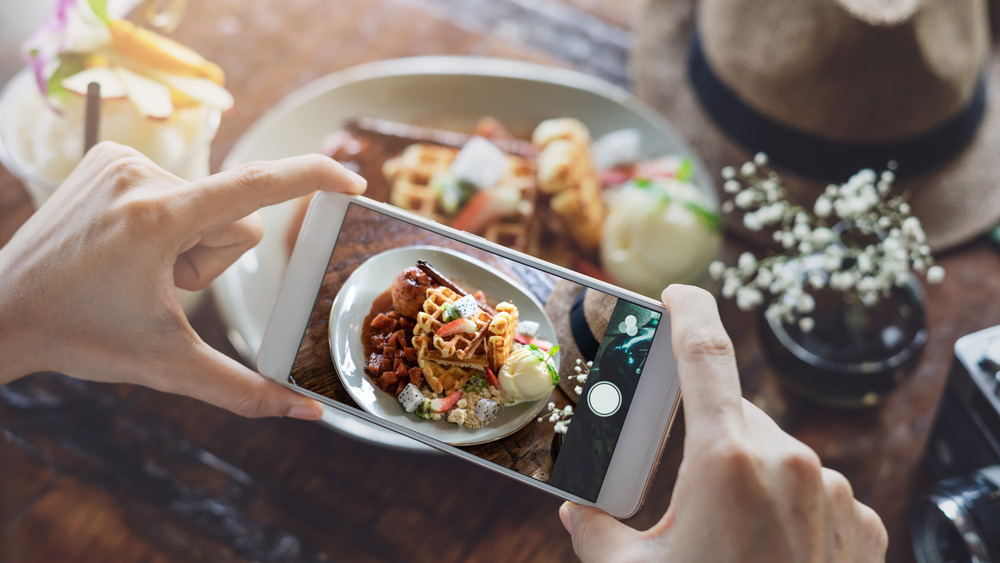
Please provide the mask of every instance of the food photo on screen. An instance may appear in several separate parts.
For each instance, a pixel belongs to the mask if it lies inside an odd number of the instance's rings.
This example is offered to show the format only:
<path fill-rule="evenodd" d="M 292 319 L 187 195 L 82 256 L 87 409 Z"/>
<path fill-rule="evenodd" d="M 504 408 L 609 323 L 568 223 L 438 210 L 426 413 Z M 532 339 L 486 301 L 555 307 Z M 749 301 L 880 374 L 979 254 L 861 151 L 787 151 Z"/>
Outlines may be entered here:
<path fill-rule="evenodd" d="M 350 204 L 309 319 L 290 378 L 294 384 L 446 444 L 457 446 L 483 459 L 589 499 L 596 500 L 660 313 L 538 270 L 353 203 Z M 584 356 L 565 321 L 573 316 L 548 308 L 565 295 L 597 294 L 604 321 L 587 325 L 596 344 Z M 593 408 L 609 398 L 615 408 Z"/>

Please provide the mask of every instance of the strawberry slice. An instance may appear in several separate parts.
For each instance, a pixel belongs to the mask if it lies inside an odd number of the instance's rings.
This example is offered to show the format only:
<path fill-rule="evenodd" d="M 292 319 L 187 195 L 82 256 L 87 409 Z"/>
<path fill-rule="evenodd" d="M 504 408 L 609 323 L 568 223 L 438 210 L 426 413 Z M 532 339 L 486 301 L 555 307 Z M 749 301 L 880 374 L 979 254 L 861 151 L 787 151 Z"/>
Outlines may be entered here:
<path fill-rule="evenodd" d="M 499 382 L 498 378 L 492 369 L 488 367 L 486 367 L 487 380 L 490 385 L 499 390 L 502 389 Z"/>
<path fill-rule="evenodd" d="M 436 331 L 436 335 L 443 337 L 447 337 L 455 334 L 468 333 L 474 333 L 477 329 L 476 323 L 470 319 L 460 318 L 444 325 Z"/>
<path fill-rule="evenodd" d="M 451 226 L 456 229 L 478 234 L 488 225 L 501 217 L 515 213 L 521 200 L 520 190 L 515 186 L 502 185 L 492 188 L 478 191 L 453 220 Z"/>
<path fill-rule="evenodd" d="M 430 411 L 439 413 L 448 411 L 460 400 L 463 395 L 463 391 L 457 390 L 446 397 L 431 400 L 430 405 Z"/>

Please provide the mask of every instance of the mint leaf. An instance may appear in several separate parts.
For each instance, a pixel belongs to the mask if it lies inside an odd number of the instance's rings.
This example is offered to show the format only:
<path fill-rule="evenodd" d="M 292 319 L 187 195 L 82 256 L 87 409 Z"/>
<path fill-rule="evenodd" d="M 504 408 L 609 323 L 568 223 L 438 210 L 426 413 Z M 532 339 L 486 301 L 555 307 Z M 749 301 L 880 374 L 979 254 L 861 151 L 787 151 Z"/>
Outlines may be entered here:
<path fill-rule="evenodd" d="M 88 0 L 89 6 L 96 16 L 105 23 L 110 23 L 110 19 L 107 8 L 107 0 Z"/>
<path fill-rule="evenodd" d="M 636 187 L 646 189 L 644 188 L 649 188 L 652 184 L 652 180 L 648 178 L 634 178 L 632 182 Z"/>
<path fill-rule="evenodd" d="M 708 210 L 694 202 L 689 201 L 684 203 L 685 208 L 695 215 L 699 220 L 705 224 L 709 231 L 714 233 L 721 232 L 722 226 L 722 219 L 720 214 Z"/>
<path fill-rule="evenodd" d="M 675 175 L 678 180 L 685 181 L 689 180 L 693 176 L 694 170 L 693 162 L 689 157 L 684 157 L 678 170 Z"/>

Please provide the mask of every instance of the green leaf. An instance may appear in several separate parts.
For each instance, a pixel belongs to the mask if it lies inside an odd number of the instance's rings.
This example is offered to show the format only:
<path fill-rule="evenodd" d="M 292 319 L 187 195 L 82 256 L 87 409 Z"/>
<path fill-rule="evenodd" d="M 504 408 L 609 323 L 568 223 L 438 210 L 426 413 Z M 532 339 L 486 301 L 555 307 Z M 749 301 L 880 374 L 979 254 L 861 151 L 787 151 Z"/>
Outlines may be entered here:
<path fill-rule="evenodd" d="M 463 391 L 470 392 L 480 391 L 486 387 L 487 383 L 486 379 L 478 375 L 474 375 L 462 387 Z"/>
<path fill-rule="evenodd" d="M 693 175 L 694 171 L 694 167 L 693 162 L 690 158 L 684 157 L 681 162 L 681 165 L 676 173 L 676 177 L 678 180 L 685 181 L 689 180 Z"/>
<path fill-rule="evenodd" d="M 83 60 L 81 56 L 63 54 L 60 58 L 60 63 L 53 74 L 48 78 L 48 96 L 52 98 L 57 98 L 67 94 L 67 90 L 62 85 L 62 81 L 67 78 L 83 70 Z"/>
<path fill-rule="evenodd" d="M 95 15 L 105 23 L 110 23 L 110 19 L 107 8 L 107 0 L 88 0 L 89 6 Z"/>
<path fill-rule="evenodd" d="M 645 189 L 651 187 L 653 183 L 651 179 L 647 178 L 635 178 L 631 181 L 636 187 Z"/>
<path fill-rule="evenodd" d="M 710 232 L 716 233 L 721 232 L 722 226 L 722 218 L 720 214 L 706 209 L 694 202 L 689 201 L 684 203 L 685 208 L 695 215 L 699 220 L 703 222 Z"/>

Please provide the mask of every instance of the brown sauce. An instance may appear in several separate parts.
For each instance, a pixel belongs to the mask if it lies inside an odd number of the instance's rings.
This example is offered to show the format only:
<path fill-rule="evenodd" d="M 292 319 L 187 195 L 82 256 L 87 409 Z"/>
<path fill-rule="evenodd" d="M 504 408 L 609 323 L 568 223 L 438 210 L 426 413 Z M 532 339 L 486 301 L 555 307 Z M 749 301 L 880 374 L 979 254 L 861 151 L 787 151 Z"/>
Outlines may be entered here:
<path fill-rule="evenodd" d="M 377 387 L 394 396 L 398 395 L 408 383 L 412 383 L 418 387 L 422 386 L 424 381 L 422 370 L 418 367 L 416 359 L 416 349 L 412 347 L 414 321 L 399 314 L 393 306 L 390 288 L 377 297 L 363 323 L 361 339 L 366 362 L 365 370 Z"/>

